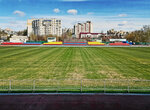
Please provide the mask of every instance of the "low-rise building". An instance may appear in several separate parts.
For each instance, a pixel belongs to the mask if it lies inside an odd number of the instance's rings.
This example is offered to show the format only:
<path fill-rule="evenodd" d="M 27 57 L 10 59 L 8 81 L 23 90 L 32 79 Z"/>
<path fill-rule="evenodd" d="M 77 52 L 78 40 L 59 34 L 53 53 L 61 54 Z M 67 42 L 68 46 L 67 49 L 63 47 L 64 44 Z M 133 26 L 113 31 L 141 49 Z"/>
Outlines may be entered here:
<path fill-rule="evenodd" d="M 11 30 L 13 29 L 7 28 L 3 30 L 5 31 L 4 32 L 8 34 L 8 36 L 15 34 L 15 31 Z"/>
<path fill-rule="evenodd" d="M 91 39 L 91 41 L 103 42 L 102 41 L 102 37 L 106 35 L 102 33 L 80 33 L 79 38 L 82 39 L 87 39 L 87 38 Z"/>
<path fill-rule="evenodd" d="M 124 39 L 110 39 L 110 42 L 126 42 L 128 40 Z"/>
<path fill-rule="evenodd" d="M 47 40 L 49 42 L 56 42 L 56 37 L 48 37 Z"/>
<path fill-rule="evenodd" d="M 8 38 L 8 36 L 1 36 L 1 40 L 7 40 Z"/>
<path fill-rule="evenodd" d="M 0 44 L 4 42 L 4 40 L 0 40 Z"/>
<path fill-rule="evenodd" d="M 101 33 L 80 33 L 79 38 L 82 38 L 80 39 L 85 38 L 99 38 L 105 34 Z"/>
<path fill-rule="evenodd" d="M 13 36 L 10 38 L 10 42 L 20 42 L 25 43 L 28 39 L 28 37 L 26 36 Z"/>
<path fill-rule="evenodd" d="M 107 31 L 107 36 L 113 37 L 116 38 L 124 38 L 128 33 L 129 32 L 121 31 L 123 30 L 117 31 L 113 30 L 115 29 L 110 29 L 112 30 Z"/>

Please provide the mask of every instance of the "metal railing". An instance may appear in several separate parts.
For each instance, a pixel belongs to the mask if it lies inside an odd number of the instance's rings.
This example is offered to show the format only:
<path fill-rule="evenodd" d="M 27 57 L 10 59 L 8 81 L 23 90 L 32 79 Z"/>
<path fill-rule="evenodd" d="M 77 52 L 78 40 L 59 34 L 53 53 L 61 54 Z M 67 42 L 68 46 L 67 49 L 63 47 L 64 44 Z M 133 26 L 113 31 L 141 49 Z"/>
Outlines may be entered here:
<path fill-rule="evenodd" d="M 37 80 L 0 80 L 0 92 L 5 92 L 22 91 L 27 92 L 25 91 L 36 92 L 42 91 L 53 92 L 96 92 L 100 93 L 113 92 L 124 93 L 139 92 L 143 92 L 150 93 L 150 80 L 127 80 L 109 79 L 102 80 L 96 79 L 83 79 L 79 80 L 73 79 L 39 79 Z"/>

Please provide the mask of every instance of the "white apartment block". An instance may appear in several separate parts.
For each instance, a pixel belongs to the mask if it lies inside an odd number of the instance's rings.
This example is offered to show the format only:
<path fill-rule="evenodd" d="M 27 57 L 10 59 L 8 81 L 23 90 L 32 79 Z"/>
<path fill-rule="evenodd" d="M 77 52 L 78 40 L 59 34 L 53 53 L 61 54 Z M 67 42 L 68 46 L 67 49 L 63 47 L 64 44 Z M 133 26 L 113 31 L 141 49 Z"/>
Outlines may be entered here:
<path fill-rule="evenodd" d="M 74 26 L 74 33 L 76 38 L 79 38 L 80 37 L 80 33 L 92 33 L 93 31 L 93 26 L 91 22 L 92 21 L 88 21 L 85 23 L 79 23 Z"/>
<path fill-rule="evenodd" d="M 28 20 L 28 36 L 32 33 L 36 35 L 42 36 L 43 35 L 51 35 L 49 34 L 60 36 L 62 35 L 61 20 L 56 19 L 52 18 L 54 19 L 32 19 Z"/>
<path fill-rule="evenodd" d="M 30 19 L 28 20 L 27 21 L 27 29 L 28 33 L 27 31 L 28 35 L 27 33 L 28 38 L 33 32 L 34 34 L 32 27 L 32 22 L 37 19 Z"/>

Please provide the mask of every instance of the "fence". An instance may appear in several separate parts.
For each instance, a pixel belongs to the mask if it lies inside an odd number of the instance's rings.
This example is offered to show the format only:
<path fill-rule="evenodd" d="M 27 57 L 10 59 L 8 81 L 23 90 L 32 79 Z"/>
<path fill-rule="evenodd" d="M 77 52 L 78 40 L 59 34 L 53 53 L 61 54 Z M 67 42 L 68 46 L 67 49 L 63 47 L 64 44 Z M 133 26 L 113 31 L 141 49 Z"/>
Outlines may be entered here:
<path fill-rule="evenodd" d="M 79 80 L 71 79 L 63 79 L 59 80 L 53 79 L 44 80 L 46 79 L 42 79 L 38 80 L 0 80 L 0 92 L 10 92 L 17 91 L 17 92 L 21 91 L 26 92 L 26 91 L 33 92 L 41 92 L 45 91 L 50 92 L 94 92 L 101 93 L 112 92 L 116 92 L 121 93 L 119 92 L 128 93 L 135 92 L 150 93 L 150 80 L 124 80 L 108 79 L 104 80 L 86 79 Z"/>

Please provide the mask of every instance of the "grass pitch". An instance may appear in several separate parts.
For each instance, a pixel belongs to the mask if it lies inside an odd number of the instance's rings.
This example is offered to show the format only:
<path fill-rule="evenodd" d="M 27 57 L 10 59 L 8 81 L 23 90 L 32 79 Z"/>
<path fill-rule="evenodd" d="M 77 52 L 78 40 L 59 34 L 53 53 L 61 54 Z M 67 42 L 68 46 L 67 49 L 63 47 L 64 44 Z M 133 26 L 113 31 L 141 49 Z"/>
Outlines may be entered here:
<path fill-rule="evenodd" d="M 113 48 L 101 47 L 102 48 L 96 47 L 0 47 L 0 79 L 13 79 L 17 80 L 28 79 L 150 79 L 150 48 L 148 47 L 133 48 L 125 47 L 117 47 Z"/>

